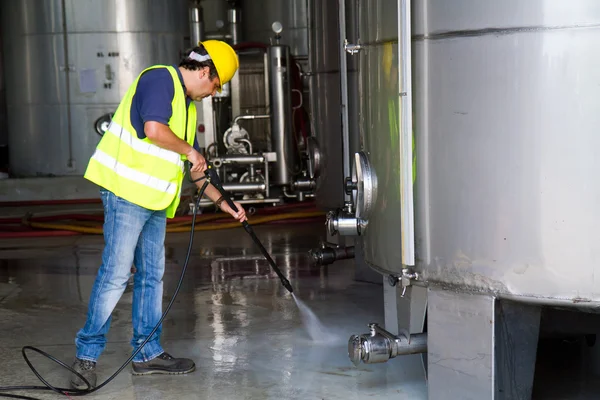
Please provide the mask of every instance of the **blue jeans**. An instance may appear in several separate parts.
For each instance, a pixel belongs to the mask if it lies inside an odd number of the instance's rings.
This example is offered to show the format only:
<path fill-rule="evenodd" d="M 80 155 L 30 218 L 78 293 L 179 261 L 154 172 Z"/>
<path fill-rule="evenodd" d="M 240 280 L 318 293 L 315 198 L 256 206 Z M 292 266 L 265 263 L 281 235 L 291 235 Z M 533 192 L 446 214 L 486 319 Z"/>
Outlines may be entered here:
<path fill-rule="evenodd" d="M 102 190 L 101 195 L 104 207 L 104 233 L 105 245 L 102 257 L 102 264 L 99 270 L 91 293 L 85 326 L 78 333 L 75 341 L 77 349 L 76 358 L 95 362 L 104 350 L 106 343 L 106 335 L 110 327 L 111 315 L 124 290 L 131 275 L 131 266 L 135 265 L 132 317 L 133 333 L 131 344 L 135 351 L 146 338 L 160 319 L 162 313 L 163 277 L 165 265 L 164 243 L 166 231 L 166 214 L 164 210 L 158 211 L 149 210 L 129 202 L 108 191 Z M 161 326 L 134 359 L 134 362 L 149 361 L 163 352 L 160 342 Z"/>

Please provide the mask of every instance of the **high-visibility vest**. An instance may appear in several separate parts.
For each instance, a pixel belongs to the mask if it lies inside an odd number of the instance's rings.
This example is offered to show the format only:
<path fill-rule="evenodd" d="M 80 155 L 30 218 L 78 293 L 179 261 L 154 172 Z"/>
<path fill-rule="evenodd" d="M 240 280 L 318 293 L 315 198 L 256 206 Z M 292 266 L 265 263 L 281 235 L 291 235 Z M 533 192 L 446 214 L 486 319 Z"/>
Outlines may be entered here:
<path fill-rule="evenodd" d="M 174 92 L 172 103 L 172 115 L 168 122 L 170 129 L 179 137 L 193 146 L 196 132 L 196 109 L 193 101 L 186 108 L 186 97 L 175 67 L 158 65 L 144 70 L 136 79 L 127 92 L 116 111 L 110 124 L 99 143 L 89 163 L 84 177 L 130 202 L 151 210 L 166 210 L 167 217 L 172 219 L 179 204 L 184 171 L 184 161 L 186 157 L 175 152 L 160 147 L 154 144 L 147 138 L 139 139 L 130 119 L 131 108 L 138 82 L 143 73 L 153 68 L 167 68 L 173 80 Z"/>

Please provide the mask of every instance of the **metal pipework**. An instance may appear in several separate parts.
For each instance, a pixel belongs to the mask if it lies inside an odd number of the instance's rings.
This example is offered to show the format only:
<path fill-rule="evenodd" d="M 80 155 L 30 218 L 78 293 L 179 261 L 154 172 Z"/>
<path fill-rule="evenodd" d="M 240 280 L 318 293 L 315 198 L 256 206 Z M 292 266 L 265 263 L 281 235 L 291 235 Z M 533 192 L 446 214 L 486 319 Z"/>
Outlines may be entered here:
<path fill-rule="evenodd" d="M 382 363 L 398 356 L 423 353 L 427 352 L 427 333 L 410 334 L 403 332 L 398 336 L 394 335 L 382 328 L 376 323 L 369 323 L 370 333 L 359 335 L 352 335 L 348 342 L 348 354 L 351 361 L 357 367 L 362 360 L 365 364 Z"/>
<path fill-rule="evenodd" d="M 200 4 L 200 0 L 196 0 L 191 2 L 189 10 L 190 37 L 191 46 L 194 47 L 198 45 L 198 42 L 203 41 L 205 36 L 203 20 L 203 10 Z"/>
<path fill-rule="evenodd" d="M 295 159 L 294 144 L 292 140 L 292 124 L 291 120 L 292 110 L 291 103 L 290 72 L 291 68 L 290 61 L 290 51 L 288 46 L 282 45 L 273 45 L 268 48 L 270 89 L 270 101 L 272 113 L 271 124 L 271 130 L 273 149 L 277 154 L 278 161 L 274 171 L 272 183 L 279 185 L 287 185 L 291 183 L 291 171 L 295 165 Z"/>
<path fill-rule="evenodd" d="M 314 180 L 310 179 L 306 179 L 300 180 L 301 179 L 294 181 L 292 184 L 292 188 L 296 191 L 311 191 L 315 189 L 316 187 L 316 183 Z"/>
<path fill-rule="evenodd" d="M 228 19 L 230 26 L 230 33 L 233 46 L 241 42 L 241 10 L 236 8 L 228 9 Z"/>
<path fill-rule="evenodd" d="M 304 201 L 305 198 L 314 198 L 316 194 L 312 193 L 307 193 L 300 191 L 299 191 L 295 194 L 293 194 L 289 192 L 287 187 L 284 187 L 283 190 L 284 196 L 288 198 L 295 198 L 299 200 L 300 201 Z"/>
<path fill-rule="evenodd" d="M 336 247 L 326 246 L 324 243 L 321 248 L 314 249 L 309 251 L 309 254 L 312 260 L 314 265 L 319 266 L 327 265 L 331 264 L 336 261 L 346 259 L 350 259 L 355 257 L 355 246 L 343 247 Z"/>
<path fill-rule="evenodd" d="M 328 211 L 326 218 L 326 224 L 328 232 L 332 237 L 338 233 L 342 236 L 360 236 L 364 224 L 349 211 L 339 209 L 335 211 Z"/>
<path fill-rule="evenodd" d="M 267 119 L 271 117 L 269 114 L 261 114 L 257 115 L 238 115 L 238 116 L 234 118 L 234 125 L 239 123 L 237 122 L 240 120 L 246 120 L 263 119 Z"/>
<path fill-rule="evenodd" d="M 251 155 L 231 155 L 220 157 L 215 157 L 210 160 L 214 166 L 218 168 L 225 164 L 256 164 L 265 162 L 265 155 L 255 155 L 249 154 Z"/>
<path fill-rule="evenodd" d="M 222 185 L 224 190 L 235 193 L 240 192 L 264 192 L 266 189 L 266 183 L 229 183 Z"/>
<path fill-rule="evenodd" d="M 271 204 L 274 206 L 283 202 L 281 198 L 265 198 L 263 199 L 240 199 L 235 201 L 243 205 L 246 204 Z M 200 203 L 200 207 L 213 207 L 215 203 L 211 200 L 207 199 L 202 199 Z M 190 206 L 191 207 L 195 206 L 193 202 Z"/>

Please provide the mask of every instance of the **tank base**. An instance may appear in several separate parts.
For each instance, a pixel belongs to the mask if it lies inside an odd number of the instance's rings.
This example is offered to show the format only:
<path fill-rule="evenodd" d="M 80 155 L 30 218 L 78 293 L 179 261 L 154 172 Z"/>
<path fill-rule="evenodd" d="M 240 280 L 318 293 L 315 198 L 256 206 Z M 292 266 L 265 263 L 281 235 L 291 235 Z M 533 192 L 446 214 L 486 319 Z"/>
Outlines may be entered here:
<path fill-rule="evenodd" d="M 429 399 L 442 400 L 468 399 L 487 400 L 530 399 L 532 394 L 540 321 L 541 307 L 505 301 L 498 301 L 494 296 L 478 295 L 449 291 L 437 288 L 428 288 L 428 387 Z"/>

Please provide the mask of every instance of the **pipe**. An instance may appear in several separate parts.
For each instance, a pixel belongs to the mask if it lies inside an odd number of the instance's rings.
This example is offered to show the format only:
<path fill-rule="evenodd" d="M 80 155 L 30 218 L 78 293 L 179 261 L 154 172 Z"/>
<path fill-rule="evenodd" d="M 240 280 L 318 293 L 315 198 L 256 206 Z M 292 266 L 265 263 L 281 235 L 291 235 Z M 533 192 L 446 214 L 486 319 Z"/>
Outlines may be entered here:
<path fill-rule="evenodd" d="M 266 158 L 262 155 L 229 155 L 226 156 L 214 158 L 210 160 L 213 165 L 217 168 L 221 167 L 224 164 L 249 164 L 264 163 Z"/>
<path fill-rule="evenodd" d="M 265 183 L 230 183 L 228 184 L 223 184 L 223 187 L 226 191 L 234 193 L 243 192 L 264 192 L 266 188 Z"/>
<path fill-rule="evenodd" d="M 243 139 L 238 139 L 234 141 L 238 142 L 245 143 L 248 145 L 249 149 L 249 154 L 253 154 L 253 150 L 252 143 L 247 139 L 241 138 Z"/>
<path fill-rule="evenodd" d="M 194 0 L 190 5 L 189 13 L 190 33 L 190 37 L 191 47 L 194 47 L 198 45 L 198 42 L 204 41 L 204 37 L 205 35 L 204 31 L 203 16 L 203 10 L 199 0 Z"/>
<path fill-rule="evenodd" d="M 349 131 L 348 102 L 348 89 L 347 66 L 347 55 L 344 46 L 340 46 L 340 71 L 341 93 L 342 134 L 342 159 L 344 177 L 350 177 L 350 157 L 349 142 L 350 138 Z M 338 13 L 339 25 L 340 43 L 347 39 L 346 28 L 345 1 L 347 0 L 338 0 L 339 8 L 339 15 Z M 345 201 L 349 201 L 351 196 L 344 192 Z"/>
<path fill-rule="evenodd" d="M 205 40 L 218 40 L 225 41 L 228 39 L 232 39 L 231 34 L 220 33 L 216 32 L 208 32 L 210 33 L 205 33 Z"/>
<path fill-rule="evenodd" d="M 272 204 L 281 203 L 282 200 L 279 198 L 266 198 L 262 199 L 245 199 L 237 200 L 235 201 L 241 204 Z M 202 200 L 200 204 L 201 207 L 206 207 L 210 206 L 214 204 L 212 201 L 208 200 Z M 274 208 L 284 207 L 282 206 L 278 206 Z"/>
<path fill-rule="evenodd" d="M 315 266 L 319 266 L 328 265 L 333 263 L 339 260 L 350 259 L 355 257 L 355 246 L 343 247 L 332 247 L 323 245 L 321 248 L 313 249 L 308 252 Z"/>
<path fill-rule="evenodd" d="M 398 0 L 398 14 L 399 78 L 400 106 L 401 110 L 400 117 L 400 169 L 401 173 L 400 182 L 401 204 L 401 241 L 402 265 L 415 266 L 415 240 L 414 217 L 413 172 L 413 155 L 412 94 L 411 47 L 412 43 L 411 30 L 411 0 Z"/>
<path fill-rule="evenodd" d="M 231 44 L 236 45 L 240 43 L 242 39 L 242 34 L 241 30 L 242 26 L 241 21 L 241 9 L 236 8 L 235 4 L 231 4 L 232 8 L 228 10 L 228 16 L 231 39 Z M 238 70 L 232 78 L 230 83 L 231 91 L 231 115 L 239 115 L 241 112 L 241 84 L 240 73 Z"/>
<path fill-rule="evenodd" d="M 374 323 L 369 324 L 370 333 L 361 335 L 352 335 L 349 340 L 348 345 L 348 356 L 357 367 L 362 360 L 365 364 L 382 363 L 398 356 L 423 353 L 427 352 L 427 333 L 410 334 L 405 332 L 398 336 L 392 334 Z"/>
<path fill-rule="evenodd" d="M 261 114 L 257 115 L 238 115 L 234 120 L 234 124 L 238 124 L 238 121 L 241 120 L 245 120 L 264 119 L 268 119 L 272 116 L 269 114 Z"/>
<path fill-rule="evenodd" d="M 360 220 L 353 214 L 344 210 L 338 210 L 334 211 L 328 211 L 325 224 L 329 235 L 334 236 L 339 233 L 342 236 L 360 236 L 362 225 Z"/>
<path fill-rule="evenodd" d="M 232 41 L 232 45 L 238 45 L 241 41 L 241 10 L 236 8 L 228 9 L 228 18 L 230 25 L 230 33 Z"/>
<path fill-rule="evenodd" d="M 273 45 L 268 48 L 270 89 L 271 121 L 271 127 L 272 147 L 277 155 L 277 163 L 274 168 L 272 179 L 272 183 L 284 186 L 290 183 L 292 172 L 296 164 L 296 155 L 294 151 L 295 145 L 293 140 L 291 99 L 290 74 L 291 67 L 290 60 L 290 50 L 288 46 L 284 45 Z"/>
<path fill-rule="evenodd" d="M 67 123 L 68 143 L 69 158 L 67 165 L 68 168 L 74 168 L 72 130 L 72 121 L 71 116 L 72 112 L 71 108 L 70 87 L 70 78 L 69 74 L 70 70 L 69 61 L 69 55 L 68 48 L 69 50 L 68 38 L 67 25 L 66 0 L 61 1 L 62 20 L 63 36 L 64 58 L 65 85 L 66 85 Z"/>
<path fill-rule="evenodd" d="M 316 187 L 316 183 L 314 180 L 310 179 L 305 179 L 307 180 L 297 180 L 292 183 L 292 186 L 294 190 L 313 191 Z"/>

